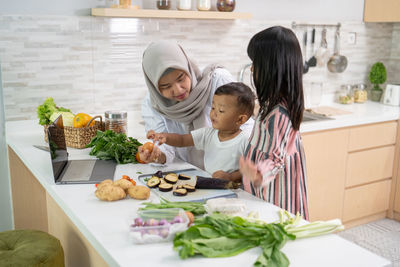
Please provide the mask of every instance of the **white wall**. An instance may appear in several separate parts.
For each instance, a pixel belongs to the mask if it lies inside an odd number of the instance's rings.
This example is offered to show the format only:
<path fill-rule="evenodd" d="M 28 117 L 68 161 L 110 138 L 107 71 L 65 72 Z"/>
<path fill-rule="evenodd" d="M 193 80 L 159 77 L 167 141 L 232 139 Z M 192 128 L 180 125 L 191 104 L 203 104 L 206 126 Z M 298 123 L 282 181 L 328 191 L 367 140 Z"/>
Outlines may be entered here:
<path fill-rule="evenodd" d="M 236 0 L 236 11 L 252 13 L 256 19 L 281 20 L 294 20 L 317 21 L 362 21 L 364 5 L 364 0 L 291 0 Z M 0 14 L 30 14 L 53 15 L 89 15 L 91 7 L 104 6 L 107 0 L 15 0 L 11 1 L 3 1 L 0 5 Z M 133 4 L 137 4 L 141 6 L 149 6 L 149 3 L 155 2 L 155 0 L 132 0 Z M 192 0 L 194 4 L 196 0 Z M 176 0 L 171 1 L 176 3 Z"/>
<path fill-rule="evenodd" d="M 7 157 L 6 145 L 5 140 L 5 119 L 4 112 L 3 93 L 1 75 L 0 73 L 0 232 L 13 229 L 13 222 L 10 192 L 10 184 L 8 172 Z"/>

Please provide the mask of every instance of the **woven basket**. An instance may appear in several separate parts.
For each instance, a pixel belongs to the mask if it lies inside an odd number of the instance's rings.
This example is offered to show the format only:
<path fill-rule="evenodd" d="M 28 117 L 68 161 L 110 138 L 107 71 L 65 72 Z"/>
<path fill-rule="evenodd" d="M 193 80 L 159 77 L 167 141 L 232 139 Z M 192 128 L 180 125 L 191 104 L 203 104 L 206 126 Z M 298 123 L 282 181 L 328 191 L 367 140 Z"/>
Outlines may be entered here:
<path fill-rule="evenodd" d="M 55 140 L 56 144 L 62 143 L 63 133 L 60 131 L 64 131 L 65 139 L 67 147 L 76 148 L 85 148 L 87 144 L 89 144 L 92 138 L 95 137 L 98 130 L 104 131 L 105 125 L 103 121 L 101 116 L 96 116 L 91 119 L 88 123 L 86 127 L 76 128 L 68 126 L 64 126 L 63 129 L 58 128 L 55 132 Z M 48 142 L 47 129 L 49 125 L 44 125 L 44 132 L 45 134 L 44 138 L 46 142 Z M 91 122 L 99 117 L 100 121 L 95 121 L 95 126 L 89 126 Z M 61 142 L 56 141 L 60 140 Z"/>

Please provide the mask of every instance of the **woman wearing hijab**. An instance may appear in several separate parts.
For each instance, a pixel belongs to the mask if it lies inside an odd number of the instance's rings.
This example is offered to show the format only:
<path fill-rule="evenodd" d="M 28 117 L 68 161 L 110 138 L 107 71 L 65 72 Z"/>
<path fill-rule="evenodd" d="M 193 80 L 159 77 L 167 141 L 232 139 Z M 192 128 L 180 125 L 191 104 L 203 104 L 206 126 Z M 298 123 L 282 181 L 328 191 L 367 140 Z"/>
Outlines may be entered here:
<path fill-rule="evenodd" d="M 149 92 L 142 103 L 142 116 L 144 120 L 146 132 L 153 130 L 156 132 L 163 132 L 185 134 L 190 133 L 192 130 L 211 126 L 209 115 L 211 108 L 212 98 L 216 89 L 220 86 L 234 81 L 233 77 L 227 70 L 216 64 L 207 66 L 202 73 L 198 68 L 187 56 L 183 49 L 177 43 L 166 41 L 159 41 L 161 42 L 151 43 L 144 52 L 142 65 L 146 82 Z M 183 148 L 172 147 L 165 144 L 159 147 L 155 146 L 152 153 L 139 147 L 140 159 L 145 162 L 168 163 L 177 157 L 198 167 L 203 168 L 203 152 L 195 149 L 194 147 L 181 147 Z M 249 123 L 251 124 L 244 127 L 251 129 L 254 120 Z"/>

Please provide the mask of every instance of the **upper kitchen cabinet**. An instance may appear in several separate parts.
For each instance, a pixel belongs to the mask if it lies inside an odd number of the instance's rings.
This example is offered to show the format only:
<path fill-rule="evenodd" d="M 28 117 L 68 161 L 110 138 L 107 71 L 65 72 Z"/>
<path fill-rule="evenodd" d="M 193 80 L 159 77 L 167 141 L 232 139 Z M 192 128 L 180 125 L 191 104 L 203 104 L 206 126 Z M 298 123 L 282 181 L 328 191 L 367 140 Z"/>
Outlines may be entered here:
<path fill-rule="evenodd" d="M 400 0 L 365 0 L 364 13 L 364 22 L 400 22 Z"/>

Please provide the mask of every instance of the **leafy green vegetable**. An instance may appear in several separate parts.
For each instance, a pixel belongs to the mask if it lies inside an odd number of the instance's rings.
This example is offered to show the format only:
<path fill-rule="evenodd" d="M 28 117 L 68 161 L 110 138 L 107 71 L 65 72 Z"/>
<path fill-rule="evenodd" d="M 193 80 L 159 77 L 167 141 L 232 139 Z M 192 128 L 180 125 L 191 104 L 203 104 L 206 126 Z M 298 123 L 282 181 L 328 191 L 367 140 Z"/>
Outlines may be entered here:
<path fill-rule="evenodd" d="M 183 259 L 200 254 L 206 257 L 227 257 L 236 255 L 249 249 L 255 247 L 261 247 L 262 253 L 257 259 L 253 266 L 262 267 L 284 267 L 289 265 L 289 260 L 280 250 L 288 240 L 294 240 L 298 238 L 310 237 L 330 233 L 344 229 L 339 219 L 328 221 L 319 221 L 299 226 L 298 225 L 302 219 L 298 213 L 294 219 L 287 211 L 280 210 L 280 221 L 275 223 L 268 223 L 251 216 L 246 219 L 239 217 L 231 217 L 217 213 L 195 220 L 195 225 L 190 227 L 187 231 L 176 234 L 174 241 L 174 249 L 179 252 L 179 256 Z"/>
<path fill-rule="evenodd" d="M 139 210 L 156 209 L 179 208 L 181 208 L 185 210 L 185 211 L 189 211 L 193 213 L 195 215 L 201 215 L 206 213 L 204 206 L 204 202 L 171 202 L 165 199 L 161 198 L 160 203 L 158 204 L 149 202 L 143 203 L 142 204 L 146 206 L 142 208 Z"/>
<path fill-rule="evenodd" d="M 90 154 L 95 156 L 100 159 L 107 160 L 114 159 L 118 164 L 137 163 L 136 156 L 137 151 L 138 147 L 142 145 L 138 140 L 131 137 L 127 137 L 124 133 L 116 133 L 112 130 L 108 130 L 103 132 L 98 130 L 96 135 L 86 147 L 92 147 Z"/>
<path fill-rule="evenodd" d="M 231 217 L 222 214 L 214 213 L 214 214 L 195 220 L 196 225 L 192 226 L 186 231 L 176 235 L 174 241 L 174 249 L 179 252 L 179 256 L 183 259 L 200 254 L 206 257 L 227 257 L 239 254 L 251 248 L 260 246 L 263 251 L 254 264 L 256 266 L 289 266 L 289 260 L 280 250 L 288 240 L 294 240 L 296 236 L 286 232 L 283 225 L 279 223 L 263 224 L 248 221 L 240 217 Z"/>
<path fill-rule="evenodd" d="M 55 103 L 54 102 L 53 98 L 49 97 L 44 101 L 44 103 L 43 104 L 38 106 L 37 110 L 37 114 L 39 119 L 39 124 L 42 125 L 48 125 L 51 123 L 50 118 L 53 113 L 57 111 L 66 112 L 70 112 L 70 110 L 62 107 L 57 107 Z"/>

